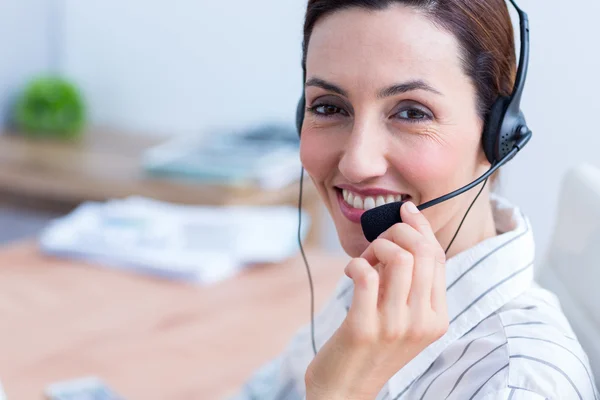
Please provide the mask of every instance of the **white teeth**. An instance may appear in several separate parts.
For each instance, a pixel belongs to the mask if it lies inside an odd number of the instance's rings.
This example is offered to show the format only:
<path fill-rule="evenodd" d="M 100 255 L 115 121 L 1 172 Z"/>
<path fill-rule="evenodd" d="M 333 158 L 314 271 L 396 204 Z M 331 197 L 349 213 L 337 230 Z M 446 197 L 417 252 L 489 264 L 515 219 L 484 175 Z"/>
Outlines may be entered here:
<path fill-rule="evenodd" d="M 403 197 L 402 195 L 392 195 L 390 194 L 386 196 L 380 195 L 375 197 L 371 196 L 368 196 L 363 199 L 362 197 L 344 189 L 342 193 L 344 200 L 347 204 L 354 208 L 359 209 L 369 210 L 378 207 L 391 203 L 401 201 Z"/>
<path fill-rule="evenodd" d="M 375 208 L 376 204 L 374 199 L 372 198 L 374 197 L 366 197 L 364 203 L 364 208 L 365 210 L 369 210 Z M 376 205 L 379 206 L 379 204 Z"/>
<path fill-rule="evenodd" d="M 354 198 L 353 207 L 357 209 L 363 209 L 363 201 L 361 197 L 359 196 L 355 196 Z"/>

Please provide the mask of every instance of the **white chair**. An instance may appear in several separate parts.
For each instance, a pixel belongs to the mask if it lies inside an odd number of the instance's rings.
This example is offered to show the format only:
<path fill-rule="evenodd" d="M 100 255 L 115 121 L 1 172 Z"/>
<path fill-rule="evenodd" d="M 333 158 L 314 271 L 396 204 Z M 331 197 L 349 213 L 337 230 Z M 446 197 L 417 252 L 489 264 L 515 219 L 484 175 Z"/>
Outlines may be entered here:
<path fill-rule="evenodd" d="M 540 284 L 555 293 L 561 302 L 563 310 L 590 359 L 591 366 L 596 376 L 596 382 L 600 385 L 600 175 L 600 169 L 589 165 L 582 165 L 569 171 L 563 179 L 555 228 L 548 252 L 535 278 Z"/>

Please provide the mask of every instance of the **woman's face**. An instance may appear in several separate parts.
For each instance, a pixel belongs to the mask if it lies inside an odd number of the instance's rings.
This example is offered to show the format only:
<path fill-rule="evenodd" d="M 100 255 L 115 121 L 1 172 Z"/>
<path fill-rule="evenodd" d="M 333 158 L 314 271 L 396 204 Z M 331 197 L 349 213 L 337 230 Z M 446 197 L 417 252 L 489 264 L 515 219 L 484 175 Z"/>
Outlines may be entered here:
<path fill-rule="evenodd" d="M 428 17 L 413 8 L 397 5 L 381 11 L 369 11 L 357 8 L 340 11 L 322 19 L 317 23 L 310 39 L 307 56 L 307 79 L 305 89 L 307 109 L 301 136 L 301 159 L 324 201 L 334 221 L 342 246 L 351 257 L 358 257 L 369 245 L 362 233 L 360 217 L 365 210 L 400 198 L 409 199 L 417 205 L 464 186 L 489 168 L 481 147 L 482 122 L 477 113 L 475 87 L 462 69 L 458 42 L 452 34 L 434 25 Z M 473 196 L 460 196 L 452 200 L 426 210 L 425 214 L 437 235 L 446 228 L 455 230 Z"/>

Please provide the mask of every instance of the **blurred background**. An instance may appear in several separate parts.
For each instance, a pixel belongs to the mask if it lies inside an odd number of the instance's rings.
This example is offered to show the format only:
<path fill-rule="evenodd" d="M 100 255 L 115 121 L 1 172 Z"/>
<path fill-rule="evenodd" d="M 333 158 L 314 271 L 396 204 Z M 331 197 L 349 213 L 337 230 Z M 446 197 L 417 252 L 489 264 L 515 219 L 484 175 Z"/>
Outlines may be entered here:
<path fill-rule="evenodd" d="M 89 127 L 107 127 L 121 135 L 168 135 L 209 134 L 220 128 L 240 129 L 265 122 L 279 122 L 292 125 L 295 107 L 301 88 L 300 50 L 304 0 L 226 1 L 120 1 L 84 2 L 72 0 L 3 0 L 0 4 L 0 119 L 7 130 L 15 97 L 32 77 L 41 73 L 56 72 L 78 85 L 87 103 Z M 600 11 L 600 3 L 592 0 L 576 0 L 568 5 L 577 9 L 577 18 L 571 18 L 564 2 L 521 0 L 520 5 L 530 14 L 532 55 L 523 108 L 535 135 L 528 149 L 503 169 L 499 191 L 521 206 L 533 222 L 539 251 L 545 251 L 555 218 L 560 178 L 568 168 L 581 161 L 599 163 L 600 136 L 596 131 L 594 120 L 600 113 L 597 97 L 600 90 L 600 57 L 594 50 L 600 29 L 595 19 Z M 29 233 L 43 217 L 33 210 L 15 220 L 8 214 L 10 230 L 0 229 L 1 236 Z M 325 223 L 322 241 L 327 247 L 336 249 L 337 240 L 331 226 Z"/>
<path fill-rule="evenodd" d="M 296 241 L 299 164 L 294 118 L 302 87 L 300 59 L 305 0 L 160 1 L 0 0 L 0 245 L 36 237 L 43 252 L 135 268 L 165 277 L 207 283 L 226 279 L 246 264 L 282 262 L 298 252 Z M 2 360 L 24 360 L 21 370 L 6 362 L 0 366 L 0 378 L 13 393 L 92 371 L 107 378 L 119 388 L 136 381 L 126 375 L 136 367 L 141 381 L 152 375 L 149 351 L 163 352 L 169 361 L 176 343 L 189 368 L 189 382 L 197 383 L 198 362 L 212 359 L 201 371 L 203 395 L 209 386 L 238 384 L 267 357 L 277 354 L 307 315 L 308 297 L 303 264 L 289 268 L 264 269 L 212 289 L 193 291 L 94 272 L 41 258 L 32 246 L 3 252 L 2 326 L 14 327 L 13 340 L 0 340 Z M 564 186 L 566 173 L 582 162 L 600 167 L 600 137 L 596 120 L 600 115 L 600 55 L 598 49 L 600 4 L 597 0 L 519 0 L 519 5 L 529 14 L 531 33 L 530 67 L 522 106 L 534 135 L 526 150 L 501 170 L 498 191 L 523 209 L 533 224 L 539 260 L 551 249 L 564 271 L 554 281 L 565 283 L 572 276 L 571 293 L 587 295 L 587 308 L 574 301 L 575 322 L 593 321 L 598 303 L 590 284 L 600 279 L 595 271 L 600 174 L 583 168 Z M 308 247 L 341 253 L 336 233 L 312 186 L 306 181 L 302 234 Z M 333 260 L 320 259 L 327 268 L 316 268 L 317 306 L 321 305 L 339 279 Z M 162 338 L 131 354 L 133 336 L 113 334 L 132 321 L 130 329 Z M 233 334 L 240 343 L 224 358 L 218 345 Z M 229 361 L 254 348 L 254 359 L 233 367 Z M 43 331 L 48 347 L 31 347 L 38 339 L 26 335 Z M 153 398 L 152 378 L 148 380 L 138 398 Z M 585 346 L 597 343 L 599 319 Z M 101 364 L 100 352 L 120 362 Z M 69 338 L 75 346 L 71 354 L 63 351 Z M 96 339 L 103 331 L 110 338 L 103 343 Z M 78 343 L 93 343 L 84 353 Z M 600 369 L 600 344 L 594 351 Z M 184 390 L 174 379 L 167 386 Z M 574 257 L 585 252 L 585 263 Z M 34 375 L 31 365 L 45 372 Z M 227 365 L 212 367 L 215 359 Z M 238 335 L 242 325 L 249 334 Z M 218 375 L 228 371 L 237 378 Z M 574 251 L 564 252 L 555 243 Z M 94 340 L 79 340 L 89 334 Z"/>

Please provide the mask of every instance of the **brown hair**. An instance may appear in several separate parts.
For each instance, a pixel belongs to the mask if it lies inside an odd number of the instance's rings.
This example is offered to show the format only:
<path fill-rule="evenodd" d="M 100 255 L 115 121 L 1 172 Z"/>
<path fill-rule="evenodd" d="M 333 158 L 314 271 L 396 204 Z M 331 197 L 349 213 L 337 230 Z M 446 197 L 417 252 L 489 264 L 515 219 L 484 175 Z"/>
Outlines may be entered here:
<path fill-rule="evenodd" d="M 355 7 L 371 10 L 382 10 L 393 4 L 401 4 L 415 8 L 425 13 L 436 24 L 453 34 L 460 44 L 462 52 L 461 57 L 465 73 L 474 83 L 478 98 L 478 112 L 483 120 L 498 96 L 507 96 L 511 94 L 516 73 L 516 62 L 513 27 L 505 0 L 309 0 L 305 18 L 302 65 L 305 72 L 307 51 L 311 35 L 316 23 L 326 16 L 338 11 Z"/>

